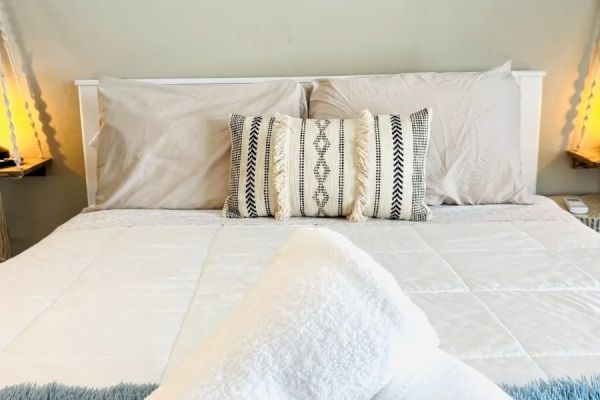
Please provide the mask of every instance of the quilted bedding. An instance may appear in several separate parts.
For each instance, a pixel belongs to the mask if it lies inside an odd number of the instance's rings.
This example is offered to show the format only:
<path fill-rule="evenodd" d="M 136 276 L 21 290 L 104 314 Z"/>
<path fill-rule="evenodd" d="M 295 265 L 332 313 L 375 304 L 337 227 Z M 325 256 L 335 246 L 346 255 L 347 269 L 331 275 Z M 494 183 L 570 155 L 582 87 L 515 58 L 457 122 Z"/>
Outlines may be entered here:
<path fill-rule="evenodd" d="M 381 220 L 358 224 L 332 219 L 294 219 L 284 225 L 270 219 L 224 220 L 217 211 L 176 211 L 116 210 L 82 214 L 69 221 L 37 245 L 0 266 L 0 387 L 23 382 L 57 382 L 90 386 L 110 385 L 123 381 L 142 383 L 162 381 L 235 306 L 276 250 L 298 225 L 311 224 L 325 225 L 345 235 L 374 257 L 395 276 L 406 293 L 424 310 L 441 338 L 441 347 L 499 383 L 524 383 L 539 378 L 600 374 L 600 237 L 549 200 L 538 196 L 535 205 L 459 206 L 433 207 L 434 220 L 424 223 L 396 222 Z"/>

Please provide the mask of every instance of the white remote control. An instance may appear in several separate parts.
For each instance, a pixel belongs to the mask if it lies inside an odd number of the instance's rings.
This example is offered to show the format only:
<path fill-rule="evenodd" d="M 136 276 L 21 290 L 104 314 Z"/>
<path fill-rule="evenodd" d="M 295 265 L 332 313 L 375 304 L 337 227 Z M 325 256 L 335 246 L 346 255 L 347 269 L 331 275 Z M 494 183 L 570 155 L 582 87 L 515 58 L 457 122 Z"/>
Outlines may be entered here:
<path fill-rule="evenodd" d="M 582 198 L 574 197 L 564 197 L 563 199 L 567 208 L 570 213 L 575 214 L 587 214 L 589 210 L 588 209 L 587 205 L 580 199 Z"/>

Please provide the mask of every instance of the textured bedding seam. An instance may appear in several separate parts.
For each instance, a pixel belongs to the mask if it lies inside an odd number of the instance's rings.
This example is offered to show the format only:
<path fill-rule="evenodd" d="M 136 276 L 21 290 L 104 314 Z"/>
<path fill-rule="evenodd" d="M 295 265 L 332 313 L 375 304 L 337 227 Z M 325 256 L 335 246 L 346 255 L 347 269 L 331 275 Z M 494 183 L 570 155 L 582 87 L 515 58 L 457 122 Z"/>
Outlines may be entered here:
<path fill-rule="evenodd" d="M 572 287 L 558 287 L 536 288 L 522 288 L 504 287 L 494 288 L 472 289 L 468 288 L 464 289 L 426 289 L 422 290 L 418 289 L 403 289 L 403 293 L 410 295 L 432 294 L 449 293 L 481 293 L 504 292 L 537 292 L 535 293 L 544 292 L 600 292 L 600 285 L 597 286 L 589 287 L 580 287 L 576 286 Z"/>
<path fill-rule="evenodd" d="M 538 240 L 531 235 L 530 233 L 525 231 L 520 228 L 512 221 L 510 221 L 511 225 L 512 225 L 521 232 L 528 236 L 529 238 L 542 246 L 547 250 L 569 264 L 577 269 L 593 281 L 600 287 L 600 282 L 586 271 L 572 261 L 565 257 L 554 249 L 550 249 Z M 574 221 L 577 221 L 578 225 L 580 222 L 576 219 L 574 217 Z"/>
<path fill-rule="evenodd" d="M 123 232 L 123 228 L 116 228 L 119 229 L 118 234 L 109 236 L 88 263 L 64 289 L 57 295 L 53 298 L 51 302 L 38 313 L 10 342 L 6 344 L 4 348 L 0 349 L 0 359 L 5 351 L 13 344 L 34 324 L 38 321 L 40 317 L 44 315 L 49 309 L 55 305 L 58 300 L 62 298 L 94 263 L 105 248 L 107 243 L 119 237 Z"/>
<path fill-rule="evenodd" d="M 477 300 L 492 316 L 506 331 L 515 341 L 519 347 L 524 353 L 525 357 L 529 359 L 543 374 L 545 379 L 548 379 L 548 375 L 546 371 L 535 361 L 534 356 L 528 353 L 523 345 L 513 333 L 505 324 L 496 313 L 492 311 L 489 307 L 475 292 L 471 292 Z"/>
<path fill-rule="evenodd" d="M 537 243 L 538 243 L 548 250 L 550 252 L 558 257 L 581 272 L 590 279 L 594 282 L 600 287 L 600 282 L 586 271 L 576 264 L 572 262 L 572 261 L 565 257 L 554 249 L 551 249 L 545 246 L 539 241 L 527 232 L 521 229 L 516 225 L 512 221 L 511 224 L 517 229 L 522 232 Z M 595 318 L 596 320 L 600 322 L 600 318 Z M 573 220 L 579 222 L 575 217 Z"/>
<path fill-rule="evenodd" d="M 187 307 L 176 334 L 175 339 L 172 345 L 167 358 L 164 369 L 161 374 L 160 379 L 158 383 L 161 383 L 168 368 L 173 352 L 177 345 L 180 337 L 181 332 L 184 326 L 195 298 L 202 279 L 204 275 L 211 251 L 214 242 L 216 238 L 225 226 L 221 224 L 211 239 L 206 251 L 204 262 L 202 264 L 202 268 L 198 277 L 196 283 L 195 287 Z"/>
<path fill-rule="evenodd" d="M 547 372 L 543 370 L 528 352 L 527 352 L 522 344 L 514 334 L 508 328 L 504 323 L 483 301 L 471 288 L 457 271 L 433 248 L 429 244 L 422 236 L 417 229 L 412 228 L 414 231 L 427 247 L 430 248 L 433 253 L 447 265 L 464 286 L 468 289 L 468 293 L 471 293 L 472 295 L 505 330 L 515 341 L 518 346 L 524 353 L 524 357 L 529 358 L 534 365 L 544 374 L 545 378 L 548 378 Z"/>
<path fill-rule="evenodd" d="M 472 355 L 460 353 L 452 353 L 452 355 L 464 361 L 467 360 L 488 360 L 497 359 L 532 358 L 541 358 L 564 357 L 600 357 L 600 353 L 596 352 L 592 353 L 545 353 L 523 354 L 517 354 L 513 355 L 509 354 L 483 355 Z"/>

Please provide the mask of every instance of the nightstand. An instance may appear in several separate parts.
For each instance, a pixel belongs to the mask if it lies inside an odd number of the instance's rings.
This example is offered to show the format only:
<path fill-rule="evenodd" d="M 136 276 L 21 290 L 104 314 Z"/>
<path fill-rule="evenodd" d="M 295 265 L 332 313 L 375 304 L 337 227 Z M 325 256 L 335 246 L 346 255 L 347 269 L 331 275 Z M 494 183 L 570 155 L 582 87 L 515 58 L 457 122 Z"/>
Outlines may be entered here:
<path fill-rule="evenodd" d="M 45 176 L 46 172 L 46 167 L 51 163 L 52 159 L 50 158 L 32 158 L 28 159 L 24 159 L 19 169 L 15 166 L 0 168 L 0 177 L 16 178 L 20 178 L 26 176 Z"/>
<path fill-rule="evenodd" d="M 577 215 L 571 214 L 578 219 L 583 223 L 593 229 L 600 232 L 600 194 L 595 194 L 593 195 L 587 195 L 575 196 L 581 198 L 585 202 L 588 207 L 589 211 L 587 214 Z M 561 196 L 551 196 L 550 198 L 556 202 L 563 209 L 567 210 L 566 206 L 563 200 L 564 197 L 569 195 L 565 195 Z"/>
<path fill-rule="evenodd" d="M 46 167 L 51 163 L 52 159 L 50 158 L 31 158 L 23 161 L 20 168 L 14 167 L 10 167 L 0 168 L 0 178 L 5 179 L 18 179 L 27 176 L 45 176 L 46 172 Z M 0 262 L 6 261 L 11 255 L 10 239 L 5 216 L 2 195 L 0 190 Z"/>

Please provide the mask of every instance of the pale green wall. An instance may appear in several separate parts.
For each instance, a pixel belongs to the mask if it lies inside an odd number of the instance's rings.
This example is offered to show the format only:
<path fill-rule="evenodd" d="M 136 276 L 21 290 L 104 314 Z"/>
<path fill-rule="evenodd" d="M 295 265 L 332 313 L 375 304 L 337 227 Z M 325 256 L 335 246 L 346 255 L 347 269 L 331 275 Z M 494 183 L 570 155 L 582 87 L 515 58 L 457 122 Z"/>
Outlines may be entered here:
<path fill-rule="evenodd" d="M 23 49 L 31 56 L 31 66 L 44 103 L 50 147 L 55 160 L 48 177 L 0 183 L 16 250 L 29 246 L 84 207 L 85 197 L 77 95 L 72 80 L 107 74 L 122 77 L 215 77 L 238 76 L 384 73 L 431 70 L 438 71 L 483 70 L 512 58 L 516 69 L 546 69 L 539 170 L 539 191 L 543 193 L 584 192 L 600 191 L 600 171 L 573 171 L 565 154 L 567 117 L 580 65 L 592 28 L 597 0 L 352 0 L 306 1 L 264 0 L 253 1 L 195 0 L 7 0 L 15 28 L 20 32 Z"/>

